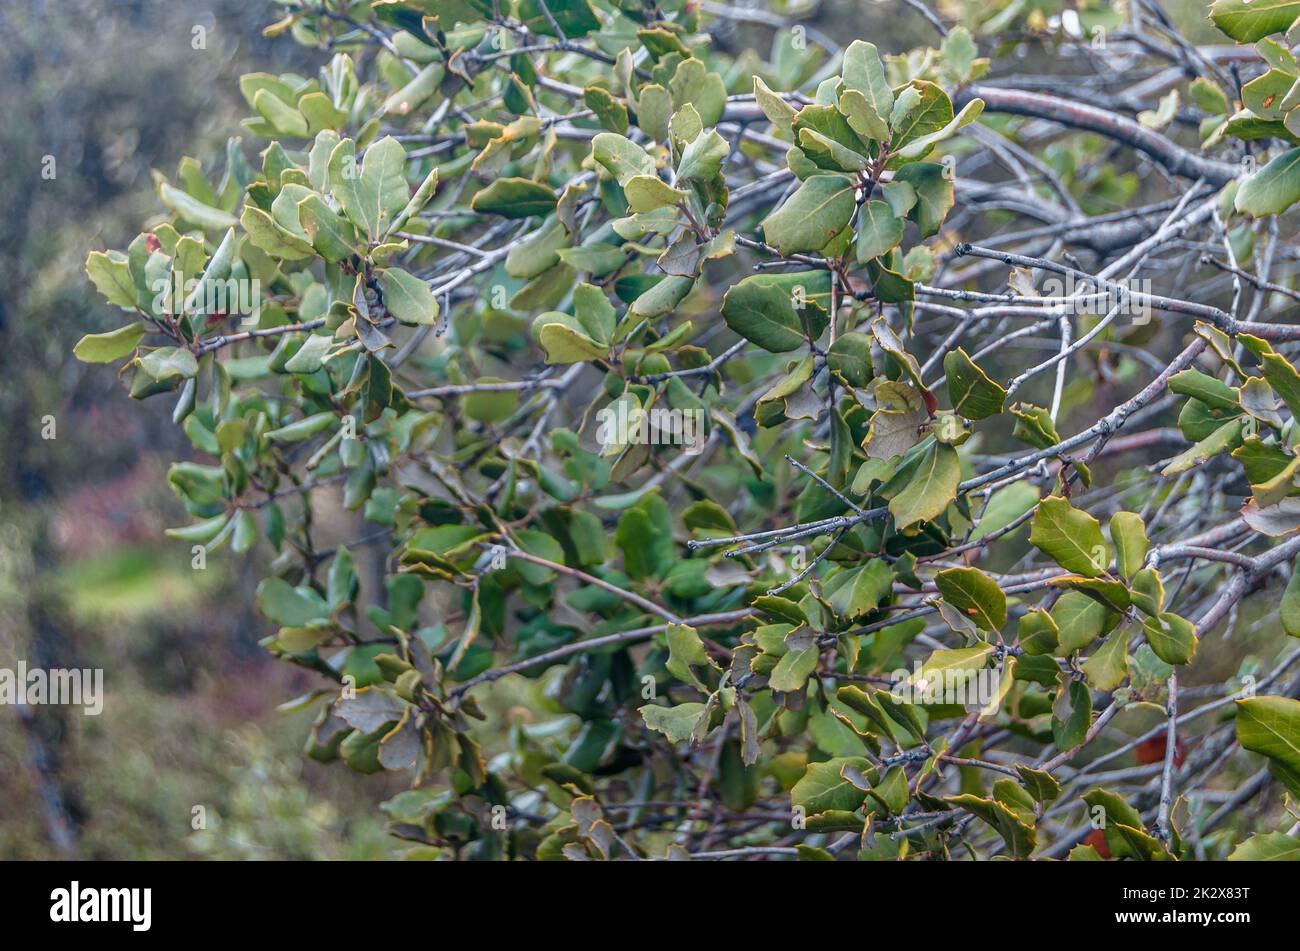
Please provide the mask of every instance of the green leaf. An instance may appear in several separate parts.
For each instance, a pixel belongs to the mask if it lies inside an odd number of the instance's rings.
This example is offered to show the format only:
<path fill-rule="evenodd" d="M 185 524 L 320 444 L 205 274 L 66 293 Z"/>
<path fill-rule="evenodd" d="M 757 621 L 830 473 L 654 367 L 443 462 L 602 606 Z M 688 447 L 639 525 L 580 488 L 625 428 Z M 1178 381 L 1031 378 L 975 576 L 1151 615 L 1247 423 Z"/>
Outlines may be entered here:
<path fill-rule="evenodd" d="M 592 138 L 592 155 L 595 161 L 606 168 L 623 187 L 630 178 L 639 175 L 654 175 L 655 163 L 652 157 L 640 146 L 620 134 L 603 131 Z"/>
<path fill-rule="evenodd" d="M 834 854 L 827 850 L 817 847 L 800 843 L 795 845 L 798 861 L 833 862 L 836 860 Z"/>
<path fill-rule="evenodd" d="M 805 773 L 791 790 L 792 805 L 803 809 L 809 816 L 832 810 L 850 812 L 856 810 L 866 798 L 867 792 L 846 779 L 842 774 L 846 767 L 858 773 L 865 773 L 871 768 L 866 758 L 859 757 L 838 757 L 822 762 L 809 764 Z"/>
<path fill-rule="evenodd" d="M 148 330 L 147 324 L 136 322 L 106 333 L 85 335 L 75 346 L 73 351 L 76 358 L 86 363 L 108 363 L 131 354 Z"/>
<path fill-rule="evenodd" d="M 1245 748 L 1263 755 L 1293 773 L 1300 772 L 1300 700 L 1275 696 L 1258 696 L 1236 701 L 1236 734 L 1239 742 Z"/>
<path fill-rule="evenodd" d="M 584 104 L 594 112 L 602 127 L 610 131 L 621 134 L 626 133 L 628 129 L 629 117 L 627 106 L 608 91 L 598 86 L 588 86 L 584 91 Z"/>
<path fill-rule="evenodd" d="M 767 240 L 785 254 L 821 250 L 848 224 L 855 207 L 853 178 L 836 174 L 815 174 L 806 179 L 795 193 L 775 212 L 765 219 L 762 226 Z"/>
<path fill-rule="evenodd" d="M 351 140 L 342 140 L 331 154 L 328 165 L 328 177 L 332 194 L 339 202 L 346 216 L 373 241 L 383 237 L 396 216 L 405 208 L 411 197 L 405 174 L 405 151 L 399 142 L 391 136 L 386 136 L 366 150 L 363 166 L 358 169 L 354 159 L 354 146 Z"/>
<path fill-rule="evenodd" d="M 263 580 L 258 586 L 256 600 L 259 611 L 270 620 L 283 626 L 302 627 L 315 623 L 328 621 L 331 609 L 318 592 L 307 586 L 293 587 L 279 577 L 271 577 Z"/>
<path fill-rule="evenodd" d="M 1283 469 L 1270 478 L 1251 486 L 1256 506 L 1265 507 L 1281 503 L 1295 488 L 1295 477 L 1300 471 L 1300 455 L 1289 460 Z"/>
<path fill-rule="evenodd" d="M 923 156 L 939 143 L 949 138 L 959 130 L 974 121 L 983 113 L 984 101 L 977 98 L 967 103 L 962 110 L 941 128 L 913 139 L 904 147 L 897 150 L 898 157 L 905 159 L 915 159 Z"/>
<path fill-rule="evenodd" d="M 753 90 L 756 101 L 763 113 L 774 126 L 787 134 L 791 134 L 791 123 L 795 116 L 796 111 L 783 97 L 772 91 L 758 75 L 753 76 Z M 644 91 L 641 96 L 644 100 Z"/>
<path fill-rule="evenodd" d="M 907 213 L 908 218 L 916 223 L 923 237 L 928 237 L 938 232 L 954 202 L 954 183 L 948 176 L 945 165 L 929 162 L 913 162 L 898 170 L 893 181 L 911 185 L 916 197 L 916 203 Z"/>
<path fill-rule="evenodd" d="M 1284 833 L 1273 832 L 1254 835 L 1237 846 L 1227 858 L 1228 861 L 1300 861 L 1300 840 Z"/>
<path fill-rule="evenodd" d="M 628 314 L 640 319 L 652 319 L 672 313 L 695 285 L 694 277 L 669 275 L 639 295 L 629 308 Z"/>
<path fill-rule="evenodd" d="M 978 54 L 978 49 L 968 29 L 963 26 L 957 26 L 950 31 L 944 39 L 940 48 L 940 53 L 944 63 L 961 80 L 969 80 Z"/>
<path fill-rule="evenodd" d="M 1145 613 L 1153 617 L 1157 617 L 1164 608 L 1165 596 L 1163 582 L 1157 569 L 1145 568 L 1135 573 L 1131 581 L 1130 597 L 1133 605 Z"/>
<path fill-rule="evenodd" d="M 1022 764 L 1016 764 L 1015 768 L 1022 780 L 1026 789 L 1037 802 L 1047 804 L 1056 800 L 1060 795 L 1061 787 L 1058 781 L 1048 772 L 1031 768 Z"/>
<path fill-rule="evenodd" d="M 538 316 L 532 325 L 532 334 L 545 351 L 547 364 L 572 364 L 608 356 L 609 346 L 603 346 L 591 338 L 578 318 L 559 312 L 550 311 Z"/>
<path fill-rule="evenodd" d="M 1116 834 L 1123 843 L 1122 847 L 1125 853 L 1142 861 L 1168 861 L 1170 857 L 1168 850 L 1153 836 L 1141 828 L 1116 823 L 1108 834 Z M 1112 847 L 1112 854 L 1121 855 Z"/>
<path fill-rule="evenodd" d="M 1176 457 L 1161 470 L 1161 475 L 1166 476 L 1178 474 L 1203 464 L 1216 455 L 1233 450 L 1240 445 L 1243 428 L 1243 422 L 1240 417 L 1230 420 L 1217 428 L 1209 435 Z"/>
<path fill-rule="evenodd" d="M 827 355 L 827 365 L 833 371 L 841 375 L 850 385 L 864 388 L 870 385 L 874 377 L 873 365 L 871 358 L 871 338 L 860 332 L 854 331 L 840 335 L 829 349 Z"/>
<path fill-rule="evenodd" d="M 968 419 L 980 420 L 1003 412 L 1006 390 L 988 377 L 980 367 L 974 363 L 962 348 L 956 348 L 946 354 L 943 361 L 949 395 L 955 411 Z"/>
<path fill-rule="evenodd" d="M 402 210 L 394 219 L 389 229 L 390 233 L 402 230 L 409 220 L 421 211 L 435 192 L 438 181 L 438 169 L 435 165 L 426 176 Z"/>
<path fill-rule="evenodd" d="M 666 669 L 678 679 L 694 686 L 703 692 L 708 692 L 705 686 L 691 668 L 691 665 L 706 666 L 715 666 L 709 656 L 703 642 L 694 628 L 683 624 L 669 624 L 665 634 L 669 652 L 669 659 L 665 665 Z"/>
<path fill-rule="evenodd" d="M 379 113 L 407 116 L 433 95 L 445 74 L 445 67 L 443 63 L 435 61 L 423 67 L 405 84 L 393 92 L 383 103 Z M 304 103 L 300 101 L 299 108 L 304 109 Z"/>
<path fill-rule="evenodd" d="M 497 179 L 490 185 L 476 193 L 470 203 L 472 210 L 481 212 L 497 214 L 509 219 L 516 219 L 544 215 L 555 209 L 557 197 L 552 189 L 545 185 L 525 178 L 510 177 Z"/>
<path fill-rule="evenodd" d="M 894 103 L 894 94 L 887 78 L 881 58 L 875 45 L 861 40 L 854 40 L 845 50 L 843 56 L 842 76 L 845 88 L 862 94 L 877 116 L 883 120 L 890 116 Z"/>
<path fill-rule="evenodd" d="M 262 115 L 278 134 L 298 138 L 307 137 L 309 130 L 308 122 L 301 112 L 267 89 L 261 89 L 256 92 L 252 105 Z"/>
<path fill-rule="evenodd" d="M 667 505 L 659 495 L 648 495 L 633 507 L 625 510 L 619 520 L 614 539 L 623 552 L 625 569 L 632 578 L 639 580 L 650 576 L 663 577 L 674 563 L 675 557 L 671 518 Z"/>
<path fill-rule="evenodd" d="M 564 564 L 564 551 L 559 542 L 552 536 L 545 532 L 531 529 L 525 529 L 514 532 L 522 550 L 529 554 L 555 564 Z M 548 566 L 526 561 L 521 559 L 514 562 L 512 566 L 527 583 L 540 586 L 553 583 L 557 575 L 556 571 Z"/>
<path fill-rule="evenodd" d="M 613 343 L 618 315 L 602 289 L 586 283 L 579 283 L 573 291 L 573 302 L 576 316 L 584 329 L 595 340 L 606 345 Z"/>
<path fill-rule="evenodd" d="M 137 289 L 131 274 L 127 257 L 120 252 L 111 251 L 107 252 L 92 252 L 88 255 L 85 266 L 87 274 L 100 294 L 110 303 L 123 308 L 132 309 L 136 306 Z"/>
<path fill-rule="evenodd" d="M 943 570 L 936 575 L 936 583 L 945 601 L 964 614 L 982 630 L 990 633 L 999 631 L 1007 620 L 1007 606 L 1006 597 L 993 579 L 981 570 L 971 567 L 962 567 Z"/>
<path fill-rule="evenodd" d="M 504 266 L 506 273 L 513 277 L 530 280 L 541 276 L 558 262 L 560 249 L 566 249 L 571 239 L 559 217 L 553 216 L 534 231 L 526 239 L 510 248 Z"/>
<path fill-rule="evenodd" d="M 753 600 L 753 607 L 776 621 L 789 623 L 795 625 L 805 624 L 808 620 L 803 611 L 796 602 L 779 596 L 763 595 Z M 723 527 L 724 531 L 734 532 L 734 526 Z"/>
<path fill-rule="evenodd" d="M 1119 616 L 1098 601 L 1079 591 L 1066 591 L 1051 608 L 1051 616 L 1059 629 L 1059 648 L 1056 656 L 1067 656 L 1074 651 L 1087 647 L 1093 640 L 1110 630 L 1118 622 Z"/>
<path fill-rule="evenodd" d="M 807 339 L 802 321 L 789 292 L 778 285 L 754 280 L 750 278 L 733 285 L 724 296 L 721 313 L 727 326 L 744 338 L 773 353 L 789 352 L 807 344 Z"/>
<path fill-rule="evenodd" d="M 298 182 L 291 182 L 284 185 L 272 203 L 271 210 L 272 219 L 282 230 L 296 238 L 307 241 L 308 235 L 302 226 L 297 203 L 310 197 L 312 193 L 310 189 Z"/>
<path fill-rule="evenodd" d="M 689 106 L 690 111 L 697 114 L 698 124 L 701 128 L 716 125 L 725 107 L 727 90 L 721 75 L 708 69 L 702 59 L 692 56 L 679 63 L 669 84 L 674 108 L 680 113 Z M 682 136 L 687 141 L 693 140 L 694 135 Z"/>
<path fill-rule="evenodd" d="M 186 192 L 169 184 L 155 173 L 160 200 L 184 220 L 192 223 L 207 231 L 228 229 L 237 223 L 235 218 L 230 213 L 203 203 Z"/>
<path fill-rule="evenodd" d="M 782 692 L 795 692 L 803 689 L 808 679 L 816 669 L 819 659 L 820 649 L 814 645 L 802 649 L 789 651 L 780 658 L 769 676 L 769 686 L 774 690 Z"/>
<path fill-rule="evenodd" d="M 1113 633 L 1091 657 L 1082 664 L 1082 668 L 1093 688 L 1103 691 L 1111 691 L 1120 685 L 1128 675 L 1127 634 L 1122 631 Z"/>
<path fill-rule="evenodd" d="M 1097 578 L 1088 578 L 1072 575 L 1066 575 L 1049 579 L 1049 584 L 1068 588 L 1082 593 L 1098 602 L 1104 607 L 1117 613 L 1122 613 L 1127 610 L 1131 602 L 1129 591 L 1123 583 L 1109 577 Z"/>
<path fill-rule="evenodd" d="M 359 584 L 355 571 L 353 556 L 345 546 L 340 546 L 331 560 L 327 578 L 327 600 L 332 609 L 337 610 L 352 602 L 356 596 Z"/>
<path fill-rule="evenodd" d="M 384 304 L 390 313 L 402 323 L 412 325 L 434 325 L 439 314 L 439 305 L 435 295 L 425 282 L 400 268 L 393 267 L 379 271 L 378 281 Z"/>
<path fill-rule="evenodd" d="M 952 103 L 946 92 L 934 83 L 923 80 L 914 80 L 896 100 L 890 114 L 891 138 L 890 144 L 891 150 L 897 153 L 911 143 L 944 129 L 954 118 Z"/>
<path fill-rule="evenodd" d="M 1030 542 L 1068 571 L 1091 578 L 1101 575 L 1109 562 L 1109 553 L 1096 519 L 1087 513 L 1074 508 L 1064 497 L 1050 496 L 1040 502 L 1032 522 Z"/>
<path fill-rule="evenodd" d="M 641 707 L 640 712 L 647 727 L 663 734 L 670 742 L 677 743 L 689 739 L 703 716 L 707 715 L 708 709 L 704 703 L 696 702 L 687 702 L 668 707 L 652 704 Z"/>
<path fill-rule="evenodd" d="M 323 334 L 314 334 L 308 337 L 297 351 L 284 365 L 284 369 L 290 373 L 299 373 L 310 374 L 320 370 L 324 363 L 323 359 L 333 345 L 334 341 L 333 335 L 329 333 Z"/>
<path fill-rule="evenodd" d="M 1290 131 L 1283 121 L 1262 119 L 1247 110 L 1240 110 L 1227 119 L 1220 127 L 1224 134 L 1246 141 L 1270 138 L 1278 138 L 1293 144 L 1300 142 L 1300 138 Z"/>
<path fill-rule="evenodd" d="M 897 765 L 890 768 L 883 779 L 869 790 L 870 797 L 891 815 L 902 813 L 910 797 L 908 778 L 902 766 Z"/>
<path fill-rule="evenodd" d="M 168 380 L 178 376 L 186 379 L 194 377 L 198 371 L 197 359 L 190 350 L 179 347 L 161 347 L 146 353 L 140 360 L 140 367 L 149 377 L 156 381 Z"/>
<path fill-rule="evenodd" d="M 1238 188 L 1235 199 L 1235 207 L 1238 212 L 1257 217 L 1281 214 L 1300 199 L 1300 147 L 1283 153 L 1275 158 Z"/>
<path fill-rule="evenodd" d="M 574 248 L 561 247 L 554 252 L 558 258 L 576 271 L 584 271 L 596 277 L 602 277 L 613 273 L 623 266 L 627 259 L 626 253 L 618 247 L 606 244 L 593 244 Z"/>
<path fill-rule="evenodd" d="M 917 388 L 923 388 L 919 364 L 913 356 L 906 350 L 902 340 L 888 323 L 884 317 L 880 316 L 871 323 L 871 330 L 879 346 L 895 360 L 902 372 L 906 374 Z"/>
<path fill-rule="evenodd" d="M 314 247 L 327 262 L 335 263 L 358 253 L 359 237 L 353 225 L 341 216 L 330 209 L 320 195 L 313 193 L 298 202 L 297 209 L 302 228 Z"/>
<path fill-rule="evenodd" d="M 930 447 L 912 474 L 906 486 L 889 501 L 888 507 L 895 520 L 896 527 L 900 531 L 918 522 L 929 521 L 939 516 L 955 498 L 960 478 L 960 463 L 957 451 L 952 446 L 935 442 Z"/>
<path fill-rule="evenodd" d="M 326 411 L 311 415 L 266 432 L 263 437 L 274 442 L 297 442 L 305 440 L 321 432 L 332 425 L 338 418 L 337 414 L 331 411 Z"/>
<path fill-rule="evenodd" d="M 677 181 L 695 181 L 708 182 L 716 178 L 721 172 L 722 164 L 729 152 L 729 144 L 716 130 L 712 130 L 706 135 L 700 135 L 690 142 L 683 151 L 677 172 Z"/>
<path fill-rule="evenodd" d="M 865 94 L 855 89 L 846 89 L 841 95 L 837 103 L 837 107 L 854 133 L 862 139 L 878 142 L 885 142 L 889 137 L 889 130 L 886 118 L 879 115 Z"/>
<path fill-rule="evenodd" d="M 237 239 L 235 229 L 231 228 L 226 232 L 203 271 L 203 276 L 183 305 L 186 311 L 205 310 L 207 302 L 224 296 L 229 286 L 222 283 L 230 276 L 236 256 Z"/>
<path fill-rule="evenodd" d="M 1052 729 L 1053 739 L 1058 749 L 1064 751 L 1078 747 L 1084 740 L 1091 721 L 1092 706 L 1091 695 L 1088 685 L 1080 680 L 1066 679 L 1068 675 L 1061 673 L 1058 678 L 1067 682 L 1062 683 L 1053 707 Z"/>
<path fill-rule="evenodd" d="M 1230 104 L 1227 96 L 1220 87 L 1210 80 L 1199 76 L 1189 87 L 1189 94 L 1193 102 L 1204 112 L 1210 115 L 1220 115 L 1227 114 L 1230 109 Z M 1300 9 L 1300 0 L 1296 3 Z"/>
<path fill-rule="evenodd" d="M 1109 525 L 1109 531 L 1116 550 L 1117 569 L 1122 577 L 1130 579 L 1143 567 L 1149 546 L 1145 525 L 1140 515 L 1125 510 L 1115 514 Z"/>
<path fill-rule="evenodd" d="M 858 262 L 863 263 L 886 254 L 900 243 L 904 232 L 904 220 L 895 216 L 888 203 L 878 200 L 866 202 L 860 209 L 856 227 L 856 240 L 855 251 Z"/>
<path fill-rule="evenodd" d="M 1286 32 L 1300 15 L 1300 0 L 1215 0 L 1210 9 L 1210 18 L 1223 32 L 1239 42 L 1251 43 L 1273 34 Z"/>
<path fill-rule="evenodd" d="M 1089 808 L 1089 815 L 1101 815 L 1104 819 L 1104 833 L 1106 843 L 1114 858 L 1130 858 L 1146 860 L 1160 860 L 1168 858 L 1168 853 L 1160 843 L 1145 831 L 1140 814 L 1122 796 L 1103 788 L 1095 788 L 1084 794 L 1082 798 Z"/>
<path fill-rule="evenodd" d="M 1176 614 L 1165 612 L 1154 618 L 1144 619 L 1143 628 L 1148 643 L 1156 655 L 1162 660 L 1171 665 L 1188 664 L 1197 649 L 1196 626 L 1189 621 Z"/>
<path fill-rule="evenodd" d="M 1282 399 L 1294 417 L 1300 416 L 1300 375 L 1295 368 L 1283 355 L 1271 350 L 1271 348 L 1259 354 L 1259 358 L 1266 380 Z"/>
<path fill-rule="evenodd" d="M 1032 656 L 1048 655 L 1056 650 L 1059 644 L 1060 631 L 1053 616 L 1040 608 L 1032 608 L 1019 618 L 1018 625 L 1018 640 L 1025 653 Z"/>
<path fill-rule="evenodd" d="M 1285 471 L 1294 463 L 1296 457 L 1289 456 L 1280 446 L 1264 443 L 1259 436 L 1255 435 L 1243 439 L 1243 445 L 1232 453 L 1233 458 L 1242 463 L 1246 478 L 1252 485 L 1266 483 Z"/>
<path fill-rule="evenodd" d="M 298 99 L 297 108 L 307 121 L 309 134 L 317 134 L 321 131 L 333 131 L 343 126 L 349 117 L 347 112 L 334 106 L 329 96 L 322 92 L 308 92 Z M 426 78 L 425 85 L 432 85 Z"/>
<path fill-rule="evenodd" d="M 1181 370 L 1169 378 L 1169 388 L 1178 394 L 1198 399 L 1212 409 L 1221 409 L 1226 412 L 1241 412 L 1240 393 L 1216 377 L 1196 369 Z"/>
<path fill-rule="evenodd" d="M 637 123 L 639 128 L 651 138 L 659 142 L 667 141 L 669 131 L 669 124 L 672 112 L 671 98 L 666 88 L 658 84 L 647 84 L 641 88 L 639 101 L 637 107 Z"/>
<path fill-rule="evenodd" d="M 887 266 L 879 258 L 868 262 L 866 267 L 871 283 L 871 292 L 881 303 L 910 304 L 915 298 L 915 284 L 911 279 Z M 878 323 L 884 320 L 883 316 L 872 323 Z M 911 307 L 900 309 L 907 313 Z M 892 253 L 889 259 L 897 259 Z"/>
<path fill-rule="evenodd" d="M 990 825 L 1003 839 L 1010 854 L 1018 858 L 1029 857 L 1036 845 L 1035 829 L 1004 804 L 994 799 L 985 799 L 972 794 L 945 797 L 944 801 L 973 815 Z"/>
<path fill-rule="evenodd" d="M 843 143 L 840 139 L 856 142 L 856 135 L 840 113 L 828 107 L 807 106 L 793 124 L 798 134 L 799 146 L 804 156 L 819 168 L 834 172 L 846 172 L 855 173 L 864 172 L 869 166 L 869 159 L 862 153 L 868 150 L 865 146 L 852 147 Z M 815 128 L 800 127 L 800 121 L 806 112 L 824 107 L 837 124 L 842 124 L 842 128 L 836 129 L 837 135 L 828 135 Z"/>
<path fill-rule="evenodd" d="M 1289 636 L 1300 637 L 1300 566 L 1293 566 L 1291 575 L 1282 596 L 1280 607 L 1280 617 L 1283 628 Z"/>
<path fill-rule="evenodd" d="M 217 516 L 183 527 L 166 529 L 164 534 L 169 538 L 196 544 L 208 544 L 218 535 L 227 524 L 229 517 L 225 512 Z"/>
<path fill-rule="evenodd" d="M 826 592 L 832 608 L 839 617 L 850 620 L 875 610 L 891 591 L 895 573 L 884 560 L 879 558 L 870 560 L 864 567 L 849 569 L 839 574 L 827 585 Z"/>
<path fill-rule="evenodd" d="M 654 175 L 638 175 L 630 177 L 623 187 L 629 208 L 635 213 L 643 213 L 653 211 L 659 208 L 673 206 L 689 197 L 688 193 L 669 185 Z"/>
<path fill-rule="evenodd" d="M 1243 105 L 1257 117 L 1267 120 L 1279 120 L 1283 118 L 1286 111 L 1282 106 L 1296 79 L 1295 73 L 1273 68 L 1246 83 L 1241 90 Z"/>
<path fill-rule="evenodd" d="M 257 248 L 276 258 L 287 260 L 301 260 L 316 257 L 316 251 L 307 241 L 286 230 L 275 221 L 270 214 L 251 204 L 246 204 L 239 222 L 247 233 L 249 241 Z"/>
<path fill-rule="evenodd" d="M 1057 444 L 1061 441 L 1048 410 L 1031 404 L 1018 403 L 1009 408 L 1016 421 L 1013 431 L 1013 436 L 1025 443 L 1039 449 L 1046 449 Z"/>

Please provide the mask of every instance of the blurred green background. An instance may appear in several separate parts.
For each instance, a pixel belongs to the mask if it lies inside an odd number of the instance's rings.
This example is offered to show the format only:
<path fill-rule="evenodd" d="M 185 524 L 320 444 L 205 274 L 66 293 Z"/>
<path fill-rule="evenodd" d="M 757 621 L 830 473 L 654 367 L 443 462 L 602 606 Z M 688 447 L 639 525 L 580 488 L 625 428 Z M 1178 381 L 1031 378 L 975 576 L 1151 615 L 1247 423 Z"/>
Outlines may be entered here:
<path fill-rule="evenodd" d="M 314 685 L 310 676 L 271 660 L 256 643 L 267 632 L 252 608 L 253 569 L 222 552 L 202 572 L 191 569 L 189 547 L 163 538 L 163 528 L 187 521 L 164 479 L 168 462 L 193 455 L 186 439 L 170 422 L 170 405 L 132 402 L 110 368 L 79 365 L 70 350 L 81 334 L 112 328 L 115 317 L 95 295 L 82 270 L 87 251 L 124 246 L 160 211 L 149 173 L 153 167 L 172 175 L 181 156 L 219 157 L 244 112 L 236 79 L 251 70 L 314 72 L 328 54 L 259 35 L 276 18 L 272 4 L 255 1 L 7 0 L 0 4 L 0 81 L 7 93 L 0 142 L 6 173 L 0 177 L 0 274 L 0 602 L 0 667 L 103 667 L 107 699 L 100 717 L 85 716 L 78 708 L 0 705 L 0 858 L 383 857 L 402 846 L 384 833 L 376 805 L 401 788 L 400 777 L 365 777 L 315 764 L 299 755 L 310 714 L 281 714 L 275 707 Z M 207 830 L 191 829 L 195 806 L 205 807 Z M 56 439 L 41 438 L 46 416 L 53 417 Z M 54 178 L 41 177 L 52 155 Z"/>

